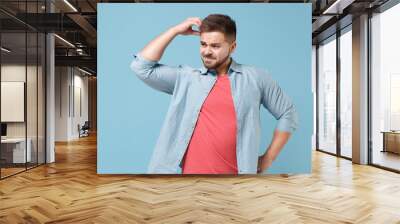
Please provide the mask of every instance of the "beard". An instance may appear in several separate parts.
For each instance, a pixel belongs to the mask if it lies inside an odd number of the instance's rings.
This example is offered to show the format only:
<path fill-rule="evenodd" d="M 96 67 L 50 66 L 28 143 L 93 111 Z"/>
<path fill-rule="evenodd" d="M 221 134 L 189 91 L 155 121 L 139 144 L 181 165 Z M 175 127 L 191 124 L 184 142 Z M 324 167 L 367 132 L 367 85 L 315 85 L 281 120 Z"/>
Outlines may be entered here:
<path fill-rule="evenodd" d="M 228 55 L 221 60 L 218 61 L 213 65 L 206 64 L 204 59 L 207 58 L 205 59 L 210 59 L 214 60 L 216 59 L 210 56 L 205 56 L 201 57 L 202 61 L 204 65 L 207 69 L 216 69 L 226 62 L 230 57 L 229 53 Z"/>

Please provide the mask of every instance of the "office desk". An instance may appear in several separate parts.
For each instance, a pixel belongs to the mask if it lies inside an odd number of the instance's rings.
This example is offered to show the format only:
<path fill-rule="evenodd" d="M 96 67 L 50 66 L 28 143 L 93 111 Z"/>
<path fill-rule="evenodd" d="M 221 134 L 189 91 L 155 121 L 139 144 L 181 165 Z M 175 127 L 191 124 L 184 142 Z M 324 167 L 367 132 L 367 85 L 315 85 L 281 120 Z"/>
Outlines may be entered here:
<path fill-rule="evenodd" d="M 390 152 L 398 154 L 400 154 L 400 131 L 394 131 L 396 132 L 390 131 L 384 131 L 380 133 L 383 133 L 383 148 L 382 152 Z"/>
<path fill-rule="evenodd" d="M 32 142 L 30 138 L 27 138 L 27 149 L 25 152 L 24 142 L 25 144 L 25 138 L 8 138 L 4 139 L 1 139 L 1 154 L 2 158 L 6 160 L 6 162 L 13 163 L 20 163 L 31 162 L 31 148 Z M 27 159 L 27 161 L 24 160 Z"/>

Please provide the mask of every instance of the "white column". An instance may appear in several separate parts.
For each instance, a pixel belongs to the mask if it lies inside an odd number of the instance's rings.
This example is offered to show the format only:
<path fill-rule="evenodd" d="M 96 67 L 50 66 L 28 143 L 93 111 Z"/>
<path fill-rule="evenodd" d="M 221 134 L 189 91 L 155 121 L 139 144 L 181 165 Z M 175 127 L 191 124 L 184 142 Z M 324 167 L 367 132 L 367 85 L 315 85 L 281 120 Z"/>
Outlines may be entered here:
<path fill-rule="evenodd" d="M 352 93 L 353 97 L 352 104 L 352 161 L 358 164 L 368 164 L 368 95 L 368 65 L 367 61 L 368 55 L 368 16 L 365 14 L 357 18 L 353 19 L 352 30 L 352 52 L 353 50 L 352 59 Z"/>
<path fill-rule="evenodd" d="M 55 49 L 54 34 L 50 33 L 46 35 L 46 63 L 47 61 L 46 70 L 46 163 L 50 163 L 55 162 L 55 147 L 54 143 L 55 125 Z M 54 12 L 54 7 L 49 0 L 46 5 L 47 9 L 48 8 L 47 12 Z"/>

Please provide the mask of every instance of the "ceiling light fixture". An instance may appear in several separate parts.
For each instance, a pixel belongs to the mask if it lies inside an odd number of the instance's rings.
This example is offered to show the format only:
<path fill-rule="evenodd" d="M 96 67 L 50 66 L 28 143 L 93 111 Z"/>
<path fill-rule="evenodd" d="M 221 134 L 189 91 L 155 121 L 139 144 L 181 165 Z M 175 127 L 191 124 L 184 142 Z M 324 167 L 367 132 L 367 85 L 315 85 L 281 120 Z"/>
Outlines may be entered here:
<path fill-rule="evenodd" d="M 3 51 L 7 53 L 10 53 L 12 51 L 4 47 L 1 47 L 1 51 Z"/>
<path fill-rule="evenodd" d="M 74 48 L 75 48 L 75 45 L 74 45 L 70 42 L 60 36 L 56 34 L 54 34 L 56 37 L 68 45 Z"/>
<path fill-rule="evenodd" d="M 325 10 L 324 11 L 322 14 L 324 14 L 333 13 L 331 12 L 334 8 L 335 10 L 337 6 L 340 1 L 341 0 L 337 0 Z"/>
<path fill-rule="evenodd" d="M 92 74 L 87 71 L 82 69 L 78 67 L 78 71 L 79 70 L 84 73 L 90 75 L 88 76 L 92 76 Z"/>
<path fill-rule="evenodd" d="M 78 10 L 69 2 L 67 1 L 69 0 L 64 0 L 64 4 L 65 2 L 73 11 L 78 12 Z"/>
<path fill-rule="evenodd" d="M 356 0 L 337 0 L 325 10 L 324 11 L 322 14 L 326 15 L 327 14 L 342 14 L 344 9 L 353 3 Z"/>

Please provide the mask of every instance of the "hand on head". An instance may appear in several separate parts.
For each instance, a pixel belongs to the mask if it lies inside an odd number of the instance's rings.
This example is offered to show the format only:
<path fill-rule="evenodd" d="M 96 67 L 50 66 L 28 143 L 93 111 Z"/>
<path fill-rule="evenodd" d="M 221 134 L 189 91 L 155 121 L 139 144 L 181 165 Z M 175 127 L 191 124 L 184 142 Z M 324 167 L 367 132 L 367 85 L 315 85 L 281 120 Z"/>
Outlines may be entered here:
<path fill-rule="evenodd" d="M 192 26 L 197 26 L 198 28 L 201 24 L 201 19 L 197 17 L 189 17 L 191 18 L 187 18 L 186 20 L 179 24 L 174 27 L 174 28 L 177 33 L 177 34 L 184 35 L 200 35 L 199 31 L 195 30 L 192 29 Z"/>

